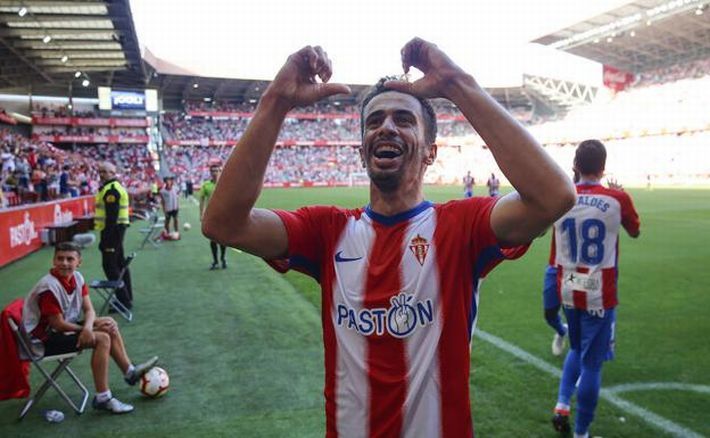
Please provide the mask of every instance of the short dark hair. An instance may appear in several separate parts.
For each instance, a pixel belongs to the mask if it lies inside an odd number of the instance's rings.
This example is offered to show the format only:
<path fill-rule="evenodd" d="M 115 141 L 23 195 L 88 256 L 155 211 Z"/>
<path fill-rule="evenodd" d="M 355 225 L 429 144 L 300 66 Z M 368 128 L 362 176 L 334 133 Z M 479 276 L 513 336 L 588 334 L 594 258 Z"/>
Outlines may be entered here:
<path fill-rule="evenodd" d="M 80 257 L 81 255 L 81 251 L 80 246 L 72 242 L 60 242 L 62 243 L 57 243 L 55 247 L 55 254 L 58 252 L 76 252 Z"/>
<path fill-rule="evenodd" d="M 425 140 L 428 144 L 432 144 L 436 141 L 437 133 L 436 113 L 427 99 L 411 95 L 418 100 L 422 107 L 422 114 L 424 118 L 425 124 L 424 128 Z M 361 136 L 364 137 L 364 130 L 365 124 L 364 115 L 364 111 L 369 102 L 378 95 L 390 91 L 400 91 L 390 89 L 385 87 L 384 82 L 392 80 L 396 80 L 399 78 L 392 76 L 388 76 L 380 79 L 368 92 L 361 104 L 360 112 Z"/>
<path fill-rule="evenodd" d="M 601 172 L 605 169 L 605 164 L 607 155 L 605 147 L 601 141 L 594 139 L 589 139 L 581 142 L 576 150 L 574 161 L 574 165 L 581 175 L 586 175 L 597 174 Z"/>

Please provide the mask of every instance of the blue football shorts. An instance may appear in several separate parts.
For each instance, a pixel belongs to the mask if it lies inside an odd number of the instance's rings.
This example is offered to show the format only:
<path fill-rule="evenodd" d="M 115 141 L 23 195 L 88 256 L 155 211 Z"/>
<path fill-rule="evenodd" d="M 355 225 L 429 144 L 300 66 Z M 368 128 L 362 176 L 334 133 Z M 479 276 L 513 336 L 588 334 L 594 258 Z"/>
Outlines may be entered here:
<path fill-rule="evenodd" d="M 560 302 L 557 290 L 557 268 L 554 266 L 548 265 L 545 271 L 543 289 L 543 301 L 544 309 L 556 308 L 560 306 Z"/>
<path fill-rule="evenodd" d="M 615 336 L 615 309 L 604 310 L 603 316 L 593 314 L 585 310 L 570 308 L 563 308 L 568 324 L 568 334 L 571 348 L 580 352 L 582 364 L 593 369 L 599 369 L 603 362 L 614 358 Z"/>

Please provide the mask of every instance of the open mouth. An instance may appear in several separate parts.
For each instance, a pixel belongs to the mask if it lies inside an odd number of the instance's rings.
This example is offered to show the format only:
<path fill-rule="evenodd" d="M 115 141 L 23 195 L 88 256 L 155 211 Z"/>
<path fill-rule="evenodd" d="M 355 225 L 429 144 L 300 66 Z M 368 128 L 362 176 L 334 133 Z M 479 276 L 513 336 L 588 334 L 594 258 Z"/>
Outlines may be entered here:
<path fill-rule="evenodd" d="M 376 146 L 375 150 L 373 154 L 375 158 L 382 159 L 393 159 L 398 157 L 402 155 L 403 153 L 402 149 L 397 145 L 383 144 Z"/>

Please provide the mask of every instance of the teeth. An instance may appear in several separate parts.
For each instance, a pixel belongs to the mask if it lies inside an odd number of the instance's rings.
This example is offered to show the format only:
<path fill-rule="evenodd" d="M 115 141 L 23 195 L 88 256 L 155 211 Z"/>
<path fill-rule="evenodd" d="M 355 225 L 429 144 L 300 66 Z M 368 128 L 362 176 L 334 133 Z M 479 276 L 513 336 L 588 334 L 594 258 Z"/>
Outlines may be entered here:
<path fill-rule="evenodd" d="M 376 147 L 374 152 L 376 153 L 387 152 L 391 152 L 396 154 L 400 154 L 401 153 L 401 149 L 399 147 L 391 145 L 385 144 Z"/>

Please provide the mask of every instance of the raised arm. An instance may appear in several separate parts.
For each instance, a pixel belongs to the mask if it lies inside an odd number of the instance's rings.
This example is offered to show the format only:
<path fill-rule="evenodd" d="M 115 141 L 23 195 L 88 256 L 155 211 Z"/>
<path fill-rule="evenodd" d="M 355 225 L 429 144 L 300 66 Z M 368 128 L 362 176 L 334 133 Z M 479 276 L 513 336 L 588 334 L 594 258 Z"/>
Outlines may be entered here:
<path fill-rule="evenodd" d="M 332 73 L 331 62 L 322 48 L 307 46 L 290 56 L 262 96 L 253 117 L 239 143 L 227 161 L 211 199 L 205 211 L 202 226 L 203 234 L 209 238 L 226 245 L 238 248 L 262 257 L 273 258 L 285 255 L 288 243 L 285 228 L 277 215 L 269 210 L 253 208 L 261 192 L 265 172 L 282 124 L 289 110 L 297 106 L 309 105 L 330 95 L 350 92 L 348 86 L 328 83 Z M 317 82 L 316 77 L 320 78 L 321 82 Z"/>
<path fill-rule="evenodd" d="M 517 191 L 506 196 L 498 201 L 491 214 L 491 226 L 498 239 L 507 243 L 514 244 L 530 242 L 573 206 L 575 199 L 575 192 L 571 181 L 542 148 L 533 137 L 476 82 L 474 78 L 459 67 L 436 45 L 415 37 L 402 48 L 402 64 L 406 73 L 412 66 L 424 72 L 424 77 L 412 83 L 395 81 L 384 84 L 390 88 L 428 98 L 443 97 L 453 102 L 477 131 L 491 151 L 499 167 Z"/>

